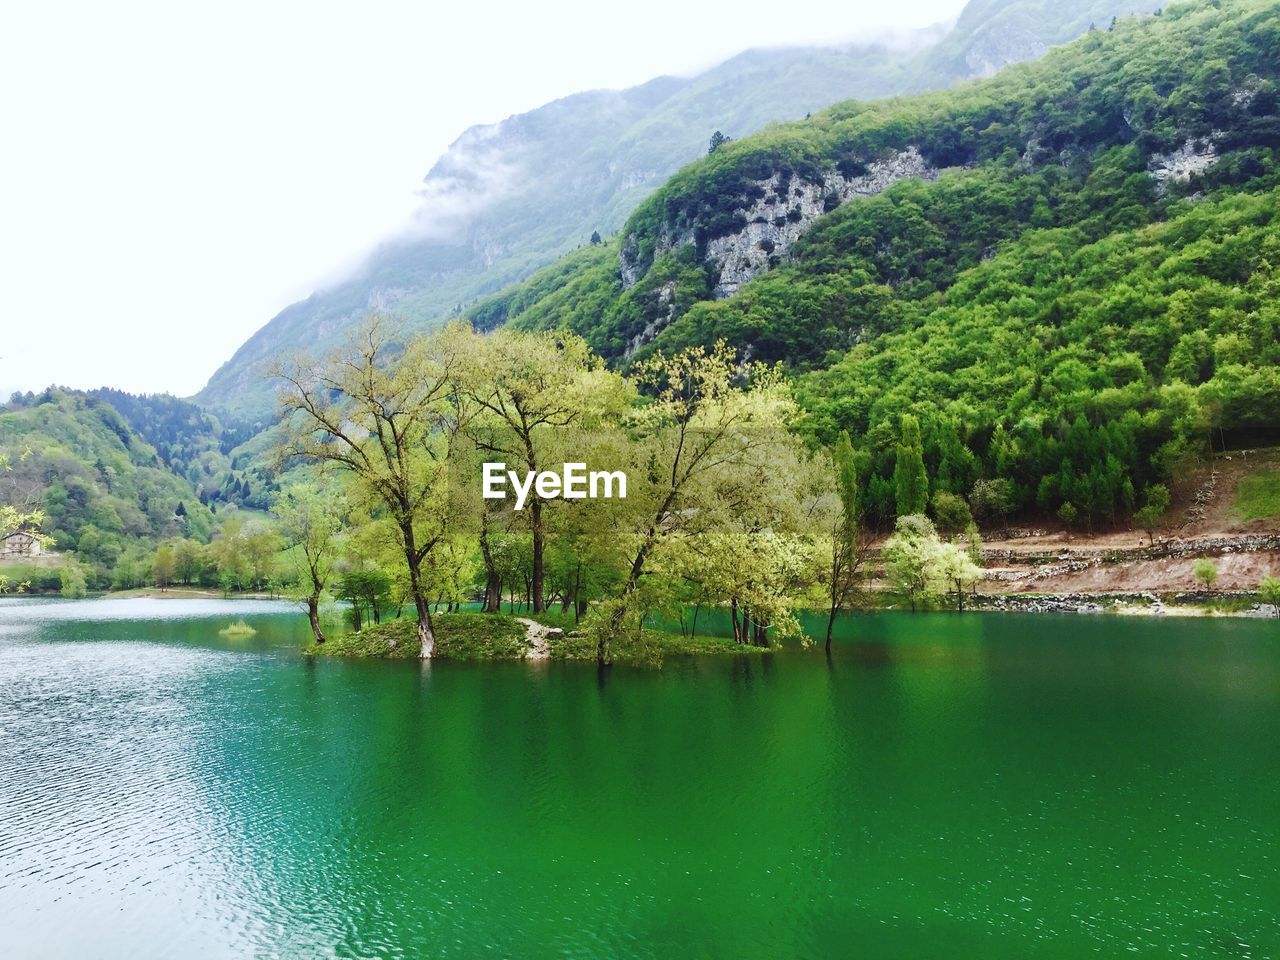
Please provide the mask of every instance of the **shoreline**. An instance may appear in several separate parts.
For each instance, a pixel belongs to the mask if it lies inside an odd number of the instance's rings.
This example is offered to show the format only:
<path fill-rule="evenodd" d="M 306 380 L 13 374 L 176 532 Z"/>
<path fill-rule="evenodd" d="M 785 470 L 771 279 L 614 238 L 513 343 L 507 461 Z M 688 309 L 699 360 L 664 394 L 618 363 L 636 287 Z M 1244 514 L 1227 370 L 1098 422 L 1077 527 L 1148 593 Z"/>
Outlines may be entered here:
<path fill-rule="evenodd" d="M 1233 617 L 1257 619 L 1277 618 L 1276 609 L 1260 602 L 1255 590 L 1193 591 L 1170 587 L 1145 590 L 1046 591 L 981 592 L 967 596 L 963 612 L 1002 613 L 1067 613 L 1196 617 Z M 204 600 L 290 602 L 287 597 L 262 593 L 228 594 L 196 588 L 136 589 L 91 594 L 79 599 L 102 600 L 152 599 L 157 600 Z M 531 649 L 536 650 L 535 660 L 556 659 L 548 643 L 549 638 L 566 636 L 562 627 L 549 623 L 538 623 L 527 610 L 503 616 L 520 622 L 529 632 Z M 895 599 L 857 610 L 844 611 L 842 615 L 859 612 L 912 612 Z M 26 597 L 48 599 L 60 597 L 58 593 L 50 591 L 32 591 L 8 596 L 12 599 Z M 952 604 L 933 605 L 918 612 L 957 612 Z M 735 644 L 737 650 L 765 649 Z M 436 611 L 433 618 L 451 615 Z M 572 640 L 576 631 L 567 634 Z M 666 633 L 654 630 L 655 635 Z"/>
<path fill-rule="evenodd" d="M 980 594 L 966 608 L 975 612 L 1056 613 L 1105 614 L 1135 616 L 1226 617 L 1254 619 L 1276 619 L 1276 609 L 1260 602 L 1255 594 L 1243 591 L 1198 592 L 1178 591 L 1100 591 L 1096 592 Z"/>

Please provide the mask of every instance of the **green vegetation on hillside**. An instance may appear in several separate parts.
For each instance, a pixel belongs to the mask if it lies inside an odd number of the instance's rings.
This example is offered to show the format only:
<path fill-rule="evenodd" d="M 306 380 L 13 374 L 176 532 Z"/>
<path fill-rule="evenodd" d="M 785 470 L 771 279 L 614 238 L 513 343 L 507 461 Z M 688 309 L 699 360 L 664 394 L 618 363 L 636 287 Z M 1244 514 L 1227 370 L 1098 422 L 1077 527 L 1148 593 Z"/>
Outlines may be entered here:
<path fill-rule="evenodd" d="M 920 422 L 931 492 L 975 497 L 980 483 L 1001 485 L 1000 509 L 983 521 L 1021 513 L 1065 516 L 1090 527 L 1127 517 L 1144 492 L 1210 446 L 1271 436 L 1280 420 L 1280 318 L 1275 307 L 1280 259 L 1277 73 L 1280 63 L 1280 5 L 1260 0 L 1173 6 L 1160 16 L 1127 19 L 983 84 L 914 98 L 838 105 L 812 118 L 733 141 L 674 177 L 638 209 L 613 247 L 551 268 L 470 313 L 485 328 L 503 320 L 521 329 L 572 329 L 615 364 L 724 340 L 755 360 L 780 361 L 796 376 L 804 430 L 827 444 L 843 429 L 860 440 L 863 510 L 883 529 L 893 521 L 895 460 L 904 413 Z M 716 266 L 705 244 L 747 226 L 741 213 L 771 177 L 810 184 L 835 175 L 855 176 L 882 156 L 913 147 L 943 173 L 935 180 L 908 180 L 830 210 L 767 272 L 727 299 L 713 300 Z M 1200 161 L 1194 176 L 1157 178 L 1181 148 Z M 615 257 L 640 276 L 628 288 Z"/>
<path fill-rule="evenodd" d="M 1240 478 L 1238 485 L 1233 510 L 1240 518 L 1246 521 L 1280 519 L 1280 470 L 1261 470 Z"/>
<path fill-rule="evenodd" d="M 37 504 L 46 516 L 41 529 L 52 538 L 52 548 L 59 551 L 73 550 L 100 582 L 110 582 L 111 573 L 123 557 L 132 554 L 139 563 L 156 541 L 173 536 L 207 540 L 213 527 L 213 517 L 188 482 L 168 471 L 153 447 L 141 440 L 111 405 L 83 395 L 50 391 L 29 406 L 0 408 L 0 450 L 8 454 L 10 469 L 4 474 L 6 500 Z"/>

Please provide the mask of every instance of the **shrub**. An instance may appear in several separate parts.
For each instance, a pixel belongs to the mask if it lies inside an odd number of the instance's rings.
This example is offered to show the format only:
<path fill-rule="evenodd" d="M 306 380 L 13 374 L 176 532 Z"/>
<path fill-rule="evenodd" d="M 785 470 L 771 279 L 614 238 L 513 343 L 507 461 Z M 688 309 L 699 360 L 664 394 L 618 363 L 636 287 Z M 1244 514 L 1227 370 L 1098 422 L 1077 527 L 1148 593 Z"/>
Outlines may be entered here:
<path fill-rule="evenodd" d="M 1212 590 L 1218 577 L 1218 571 L 1216 566 L 1210 559 L 1202 558 L 1195 561 L 1193 568 L 1193 573 L 1196 579 L 1203 585 L 1206 590 Z"/>
<path fill-rule="evenodd" d="M 968 504 L 962 497 L 945 491 L 937 491 L 932 498 L 933 511 L 938 529 L 944 534 L 953 535 L 966 530 L 974 523 Z"/>
<path fill-rule="evenodd" d="M 64 598 L 73 599 L 83 598 L 87 591 L 86 580 L 84 574 L 78 565 L 69 564 L 59 570 L 60 592 Z"/>

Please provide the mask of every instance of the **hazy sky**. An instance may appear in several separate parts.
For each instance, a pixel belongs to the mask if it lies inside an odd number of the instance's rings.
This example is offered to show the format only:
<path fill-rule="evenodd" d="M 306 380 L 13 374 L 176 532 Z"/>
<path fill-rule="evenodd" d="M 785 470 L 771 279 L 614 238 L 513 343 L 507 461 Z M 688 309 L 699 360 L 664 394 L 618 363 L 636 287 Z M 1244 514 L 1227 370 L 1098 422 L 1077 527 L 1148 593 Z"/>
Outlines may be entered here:
<path fill-rule="evenodd" d="M 252 333 L 283 307 L 357 264 L 373 243 L 405 223 L 426 170 L 461 131 L 584 89 L 629 86 L 662 73 L 693 73 L 750 46 L 837 42 L 896 27 L 921 27 L 957 16 L 964 0 L 788 0 L 653 0 L 622 6 L 591 0 L 438 3 L 221 2 L 46 2 L 9 5 L 0 47 L 0 390 L 110 385 L 133 391 L 191 393 Z"/>

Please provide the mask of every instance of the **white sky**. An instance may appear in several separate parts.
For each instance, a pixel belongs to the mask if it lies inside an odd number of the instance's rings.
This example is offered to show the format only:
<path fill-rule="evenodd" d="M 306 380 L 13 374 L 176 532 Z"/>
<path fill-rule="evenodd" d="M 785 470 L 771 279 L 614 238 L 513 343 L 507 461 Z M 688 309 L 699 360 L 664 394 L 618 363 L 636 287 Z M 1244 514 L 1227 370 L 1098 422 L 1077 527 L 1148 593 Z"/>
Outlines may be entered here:
<path fill-rule="evenodd" d="M 964 0 L 786 0 L 651 0 L 627 5 L 578 0 L 424 3 L 241 2 L 39 0 L 8 5 L 0 38 L 0 397 L 53 383 L 85 388 L 108 385 L 137 392 L 194 393 L 237 346 L 280 309 L 357 264 L 365 251 L 408 219 L 422 176 L 467 125 L 498 120 L 582 89 L 629 86 L 664 73 L 692 74 L 749 47 L 843 41 L 895 27 L 919 27 L 956 17 Z"/>

